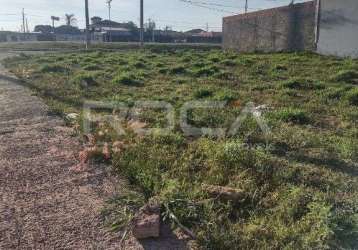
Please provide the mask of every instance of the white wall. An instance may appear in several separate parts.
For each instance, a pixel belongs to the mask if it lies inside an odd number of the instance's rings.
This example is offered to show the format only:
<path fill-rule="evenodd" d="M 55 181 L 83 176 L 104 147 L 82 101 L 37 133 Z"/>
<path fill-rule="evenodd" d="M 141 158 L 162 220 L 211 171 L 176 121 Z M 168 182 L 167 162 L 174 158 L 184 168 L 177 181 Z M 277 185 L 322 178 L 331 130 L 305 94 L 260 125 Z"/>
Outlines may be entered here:
<path fill-rule="evenodd" d="M 321 5 L 321 9 L 319 25 L 319 38 L 317 48 L 318 53 L 326 55 L 334 55 L 344 57 L 353 57 L 358 58 L 358 0 L 321 0 L 320 5 Z"/>

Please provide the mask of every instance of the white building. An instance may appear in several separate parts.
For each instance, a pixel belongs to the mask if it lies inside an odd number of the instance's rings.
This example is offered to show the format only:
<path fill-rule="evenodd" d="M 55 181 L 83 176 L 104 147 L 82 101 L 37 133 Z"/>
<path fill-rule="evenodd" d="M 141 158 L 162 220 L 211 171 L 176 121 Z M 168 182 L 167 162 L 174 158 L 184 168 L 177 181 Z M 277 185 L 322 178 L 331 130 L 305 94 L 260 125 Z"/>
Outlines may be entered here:
<path fill-rule="evenodd" d="M 317 38 L 317 52 L 326 55 L 333 55 L 343 57 L 349 57 L 358 58 L 358 0 L 318 0 L 317 5 L 318 13 Z"/>

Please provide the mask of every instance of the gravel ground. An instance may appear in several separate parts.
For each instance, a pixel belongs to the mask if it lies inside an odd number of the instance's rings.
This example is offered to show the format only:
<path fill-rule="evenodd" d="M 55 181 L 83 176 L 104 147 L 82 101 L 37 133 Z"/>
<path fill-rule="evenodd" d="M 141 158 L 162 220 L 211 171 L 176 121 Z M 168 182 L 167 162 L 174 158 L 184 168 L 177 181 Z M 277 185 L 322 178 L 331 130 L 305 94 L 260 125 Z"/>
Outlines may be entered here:
<path fill-rule="evenodd" d="M 0 65 L 0 212 L 0 249 L 119 249 L 119 234 L 109 233 L 103 227 L 100 212 L 106 200 L 116 193 L 119 185 L 106 169 L 105 166 L 91 164 L 85 171 L 75 172 L 70 169 L 78 163 L 77 155 L 81 147 L 79 140 L 72 136 L 73 132 L 60 118 L 48 115 L 47 108 L 40 99 L 32 95 L 30 91 L 16 83 L 16 79 Z M 2 54 L 0 58 L 6 56 L 6 54 Z"/>

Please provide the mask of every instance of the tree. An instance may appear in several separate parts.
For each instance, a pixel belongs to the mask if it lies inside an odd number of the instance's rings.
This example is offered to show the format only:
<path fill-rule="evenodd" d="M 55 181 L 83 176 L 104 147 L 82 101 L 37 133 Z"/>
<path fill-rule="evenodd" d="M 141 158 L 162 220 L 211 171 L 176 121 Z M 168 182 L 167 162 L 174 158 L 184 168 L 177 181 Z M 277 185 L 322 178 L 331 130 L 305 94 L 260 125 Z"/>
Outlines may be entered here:
<path fill-rule="evenodd" d="M 69 26 L 74 26 L 77 20 L 78 19 L 76 19 L 74 14 L 65 14 L 66 25 Z"/>
<path fill-rule="evenodd" d="M 81 34 L 81 32 L 77 27 L 65 25 L 60 26 L 55 28 L 55 33 L 57 34 L 61 34 L 76 35 Z"/>
<path fill-rule="evenodd" d="M 36 27 L 35 25 L 34 32 L 48 33 L 51 33 L 53 30 L 52 26 L 48 25 L 37 25 Z"/>
<path fill-rule="evenodd" d="M 156 24 L 153 20 L 149 19 L 148 20 L 148 21 L 145 25 L 146 30 L 149 32 L 151 32 L 155 30 L 156 26 Z"/>

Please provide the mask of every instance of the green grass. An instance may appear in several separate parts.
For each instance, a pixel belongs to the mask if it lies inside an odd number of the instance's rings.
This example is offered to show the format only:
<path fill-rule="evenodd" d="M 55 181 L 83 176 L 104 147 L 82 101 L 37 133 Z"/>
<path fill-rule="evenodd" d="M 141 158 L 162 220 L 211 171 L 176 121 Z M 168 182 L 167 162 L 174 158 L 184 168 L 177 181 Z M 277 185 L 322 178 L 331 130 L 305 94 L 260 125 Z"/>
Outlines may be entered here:
<path fill-rule="evenodd" d="M 230 127 L 249 101 L 267 107 L 262 114 L 272 133 L 265 135 L 253 117 L 248 116 L 235 135 L 218 138 L 208 136 L 186 138 L 177 121 L 174 132 L 162 135 L 156 133 L 138 138 L 132 133 L 118 135 L 112 131 L 100 139 L 109 141 L 122 140 L 128 147 L 113 158 L 113 166 L 133 184 L 141 190 L 145 201 L 154 197 L 161 200 L 164 218 L 169 218 L 173 214 L 196 234 L 200 245 L 207 249 L 354 249 L 358 244 L 358 181 L 358 126 L 358 90 L 354 69 L 358 68 L 358 60 L 319 56 L 311 53 L 241 54 L 222 51 L 214 48 L 196 49 L 181 47 L 151 47 L 141 50 L 124 49 L 116 52 L 97 51 L 76 53 L 49 54 L 41 56 L 22 56 L 6 60 L 6 66 L 39 94 L 56 113 L 81 112 L 82 104 L 85 100 L 126 102 L 130 106 L 139 100 L 167 101 L 174 107 L 177 115 L 185 101 L 227 101 L 225 110 L 193 109 L 188 114 L 191 125 L 206 127 Z M 233 203 L 209 196 L 201 184 L 226 186 L 241 190 L 244 194 L 244 199 Z M 116 204 L 128 205 L 130 209 L 120 208 L 112 224 L 118 229 L 130 219 L 143 201 L 124 196 L 116 198 Z M 166 122 L 163 111 L 149 110 L 140 116 L 141 120 L 153 127 L 164 126 Z M 87 82 L 87 87 L 83 89 L 83 81 Z"/>

